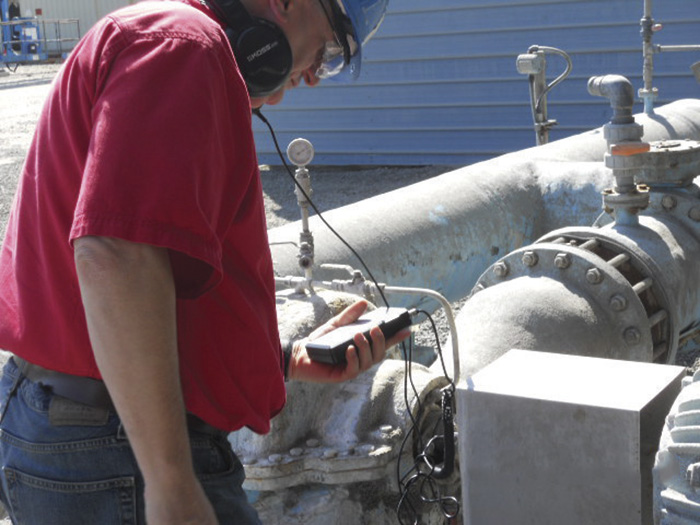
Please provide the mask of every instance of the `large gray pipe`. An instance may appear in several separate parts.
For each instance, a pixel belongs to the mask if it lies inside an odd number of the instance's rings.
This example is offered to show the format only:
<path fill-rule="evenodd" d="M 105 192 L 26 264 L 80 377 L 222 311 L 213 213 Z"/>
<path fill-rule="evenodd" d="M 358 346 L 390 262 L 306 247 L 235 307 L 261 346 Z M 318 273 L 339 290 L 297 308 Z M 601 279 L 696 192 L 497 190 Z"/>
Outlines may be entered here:
<path fill-rule="evenodd" d="M 611 183 L 611 175 L 602 162 L 607 146 L 601 128 L 542 146 L 531 148 L 472 165 L 416 184 L 328 212 L 324 216 L 363 257 L 379 281 L 398 286 L 417 286 L 436 290 L 452 301 L 467 295 L 483 271 L 498 258 L 554 229 L 566 226 L 591 224 L 600 213 L 601 191 Z M 655 115 L 636 115 L 637 123 L 644 125 L 644 140 L 653 141 L 674 138 L 700 139 L 700 100 L 686 99 L 661 107 Z M 314 217 L 310 222 L 315 240 L 315 260 L 319 263 L 351 264 L 359 268 L 349 251 Z M 271 246 L 277 275 L 303 275 L 297 264 L 296 249 L 287 243 Z M 268 231 L 271 243 L 297 242 L 301 226 L 298 222 Z M 339 276 L 315 268 L 313 278 L 328 279 Z"/>

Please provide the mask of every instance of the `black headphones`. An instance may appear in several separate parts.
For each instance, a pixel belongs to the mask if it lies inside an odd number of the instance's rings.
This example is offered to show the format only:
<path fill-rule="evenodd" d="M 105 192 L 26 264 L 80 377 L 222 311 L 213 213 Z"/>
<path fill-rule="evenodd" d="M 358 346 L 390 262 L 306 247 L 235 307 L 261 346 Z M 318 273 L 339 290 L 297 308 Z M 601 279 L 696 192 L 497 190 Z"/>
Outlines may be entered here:
<path fill-rule="evenodd" d="M 250 97 L 262 97 L 267 96 L 281 89 L 287 81 L 291 72 L 293 60 L 291 48 L 283 31 L 275 24 L 265 19 L 251 16 L 246 10 L 239 0 L 205 0 L 208 5 L 221 17 L 227 26 L 225 31 L 230 41 L 238 66 L 247 85 Z"/>

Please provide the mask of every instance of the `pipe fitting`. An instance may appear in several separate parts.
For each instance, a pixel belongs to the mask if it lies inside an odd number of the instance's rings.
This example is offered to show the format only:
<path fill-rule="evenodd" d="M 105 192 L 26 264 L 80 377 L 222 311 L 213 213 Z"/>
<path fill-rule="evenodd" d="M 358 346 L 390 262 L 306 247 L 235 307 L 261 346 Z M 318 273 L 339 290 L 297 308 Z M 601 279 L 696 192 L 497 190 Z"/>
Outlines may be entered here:
<path fill-rule="evenodd" d="M 690 219 L 696 222 L 700 222 L 700 206 L 694 206 L 689 210 L 688 215 Z"/>
<path fill-rule="evenodd" d="M 560 269 L 564 269 L 568 268 L 571 264 L 571 256 L 566 253 L 560 253 L 555 256 L 554 263 L 556 267 Z"/>
<path fill-rule="evenodd" d="M 508 266 L 505 262 L 501 261 L 496 263 L 495 263 L 493 267 L 493 273 L 498 277 L 502 278 L 507 276 L 509 272 L 509 270 Z"/>
<path fill-rule="evenodd" d="M 591 284 L 600 284 L 603 279 L 603 275 L 601 271 L 597 268 L 590 268 L 586 273 L 586 280 Z"/>
<path fill-rule="evenodd" d="M 605 75 L 601 76 L 591 77 L 588 82 L 588 90 L 589 94 L 606 98 L 610 100 L 614 113 L 611 123 L 615 125 L 634 124 L 634 118 L 632 113 L 632 109 L 634 104 L 634 90 L 630 81 L 622 75 Z"/>
<path fill-rule="evenodd" d="M 538 264 L 538 256 L 536 252 L 532 251 L 527 251 L 523 254 L 522 259 L 522 261 L 525 266 L 532 267 Z"/>
<path fill-rule="evenodd" d="M 625 342 L 630 345 L 634 345 L 639 343 L 642 338 L 641 332 L 637 328 L 633 327 L 629 327 L 624 331 L 623 336 Z"/>
<path fill-rule="evenodd" d="M 614 311 L 619 312 L 624 311 L 627 307 L 627 300 L 624 296 L 619 294 L 614 294 L 610 299 L 610 306 Z"/>
<path fill-rule="evenodd" d="M 669 195 L 665 195 L 661 200 L 661 204 L 664 210 L 669 211 L 673 210 L 677 205 L 677 201 L 676 200 L 673 196 Z"/>

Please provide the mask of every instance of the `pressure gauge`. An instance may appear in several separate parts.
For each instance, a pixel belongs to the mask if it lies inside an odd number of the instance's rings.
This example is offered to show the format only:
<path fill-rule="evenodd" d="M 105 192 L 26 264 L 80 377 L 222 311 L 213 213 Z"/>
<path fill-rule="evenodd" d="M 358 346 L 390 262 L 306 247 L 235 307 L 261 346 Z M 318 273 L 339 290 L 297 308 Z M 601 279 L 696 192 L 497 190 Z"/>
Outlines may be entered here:
<path fill-rule="evenodd" d="M 289 143 L 287 150 L 288 157 L 293 164 L 299 167 L 304 167 L 310 163 L 314 156 L 314 150 L 311 142 L 303 138 L 296 138 Z"/>

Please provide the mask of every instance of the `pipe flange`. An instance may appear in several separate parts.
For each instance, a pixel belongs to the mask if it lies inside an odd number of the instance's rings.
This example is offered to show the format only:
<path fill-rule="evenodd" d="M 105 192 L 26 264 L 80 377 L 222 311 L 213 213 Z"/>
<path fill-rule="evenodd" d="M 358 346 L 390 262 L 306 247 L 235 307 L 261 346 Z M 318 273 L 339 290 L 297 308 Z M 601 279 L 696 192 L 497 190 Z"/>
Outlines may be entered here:
<path fill-rule="evenodd" d="M 650 191 L 650 202 L 648 212 L 655 212 L 662 216 L 669 216 L 680 223 L 695 234 L 696 236 L 700 236 L 700 196 L 696 196 L 684 189 L 664 188 L 662 192 L 659 187 L 659 191 Z"/>
<path fill-rule="evenodd" d="M 542 242 L 513 251 L 498 261 L 481 275 L 472 293 L 479 291 L 506 281 L 524 277 L 539 278 L 545 277 L 558 280 L 574 288 L 583 296 L 607 313 L 618 334 L 618 345 L 622 350 L 620 357 L 626 359 L 647 362 L 651 361 L 653 356 L 653 340 L 651 331 L 648 327 L 648 316 L 643 304 L 627 278 L 612 265 L 594 253 L 578 246 L 551 242 Z M 495 266 L 508 267 L 508 272 L 502 275 L 494 271 Z"/>
<path fill-rule="evenodd" d="M 609 123 L 603 126 L 604 137 L 608 143 L 618 143 L 628 141 L 640 141 L 643 135 L 643 126 L 637 123 L 619 124 L 613 124 Z"/>
<path fill-rule="evenodd" d="M 686 186 L 691 184 L 694 178 L 700 174 L 700 142 L 689 140 L 665 140 L 650 143 L 650 151 L 633 157 L 639 157 L 642 164 L 635 176 L 636 182 L 651 185 L 649 186 L 662 185 Z"/>
<path fill-rule="evenodd" d="M 640 184 L 633 192 L 620 194 L 613 189 L 607 189 L 603 191 L 603 202 L 606 210 L 614 210 L 620 208 L 631 210 L 634 213 L 644 209 L 648 206 L 650 198 L 649 195 L 649 188 Z"/>
<path fill-rule="evenodd" d="M 558 239 L 580 243 L 585 243 L 595 239 L 598 244 L 597 250 L 605 255 L 605 259 L 610 260 L 621 254 L 629 255 L 628 268 L 618 273 L 623 276 L 631 287 L 650 279 L 651 283 L 643 301 L 636 292 L 635 297 L 643 306 L 647 320 L 642 326 L 646 327 L 644 331 L 652 334 L 655 362 L 674 363 L 678 342 L 678 316 L 673 302 L 666 291 L 671 289 L 660 267 L 634 240 L 621 234 L 610 228 L 591 229 L 583 227 L 569 227 L 551 232 L 538 240 L 535 246 Z M 652 329 L 649 325 L 649 317 L 661 310 L 666 310 L 667 316 Z"/>

